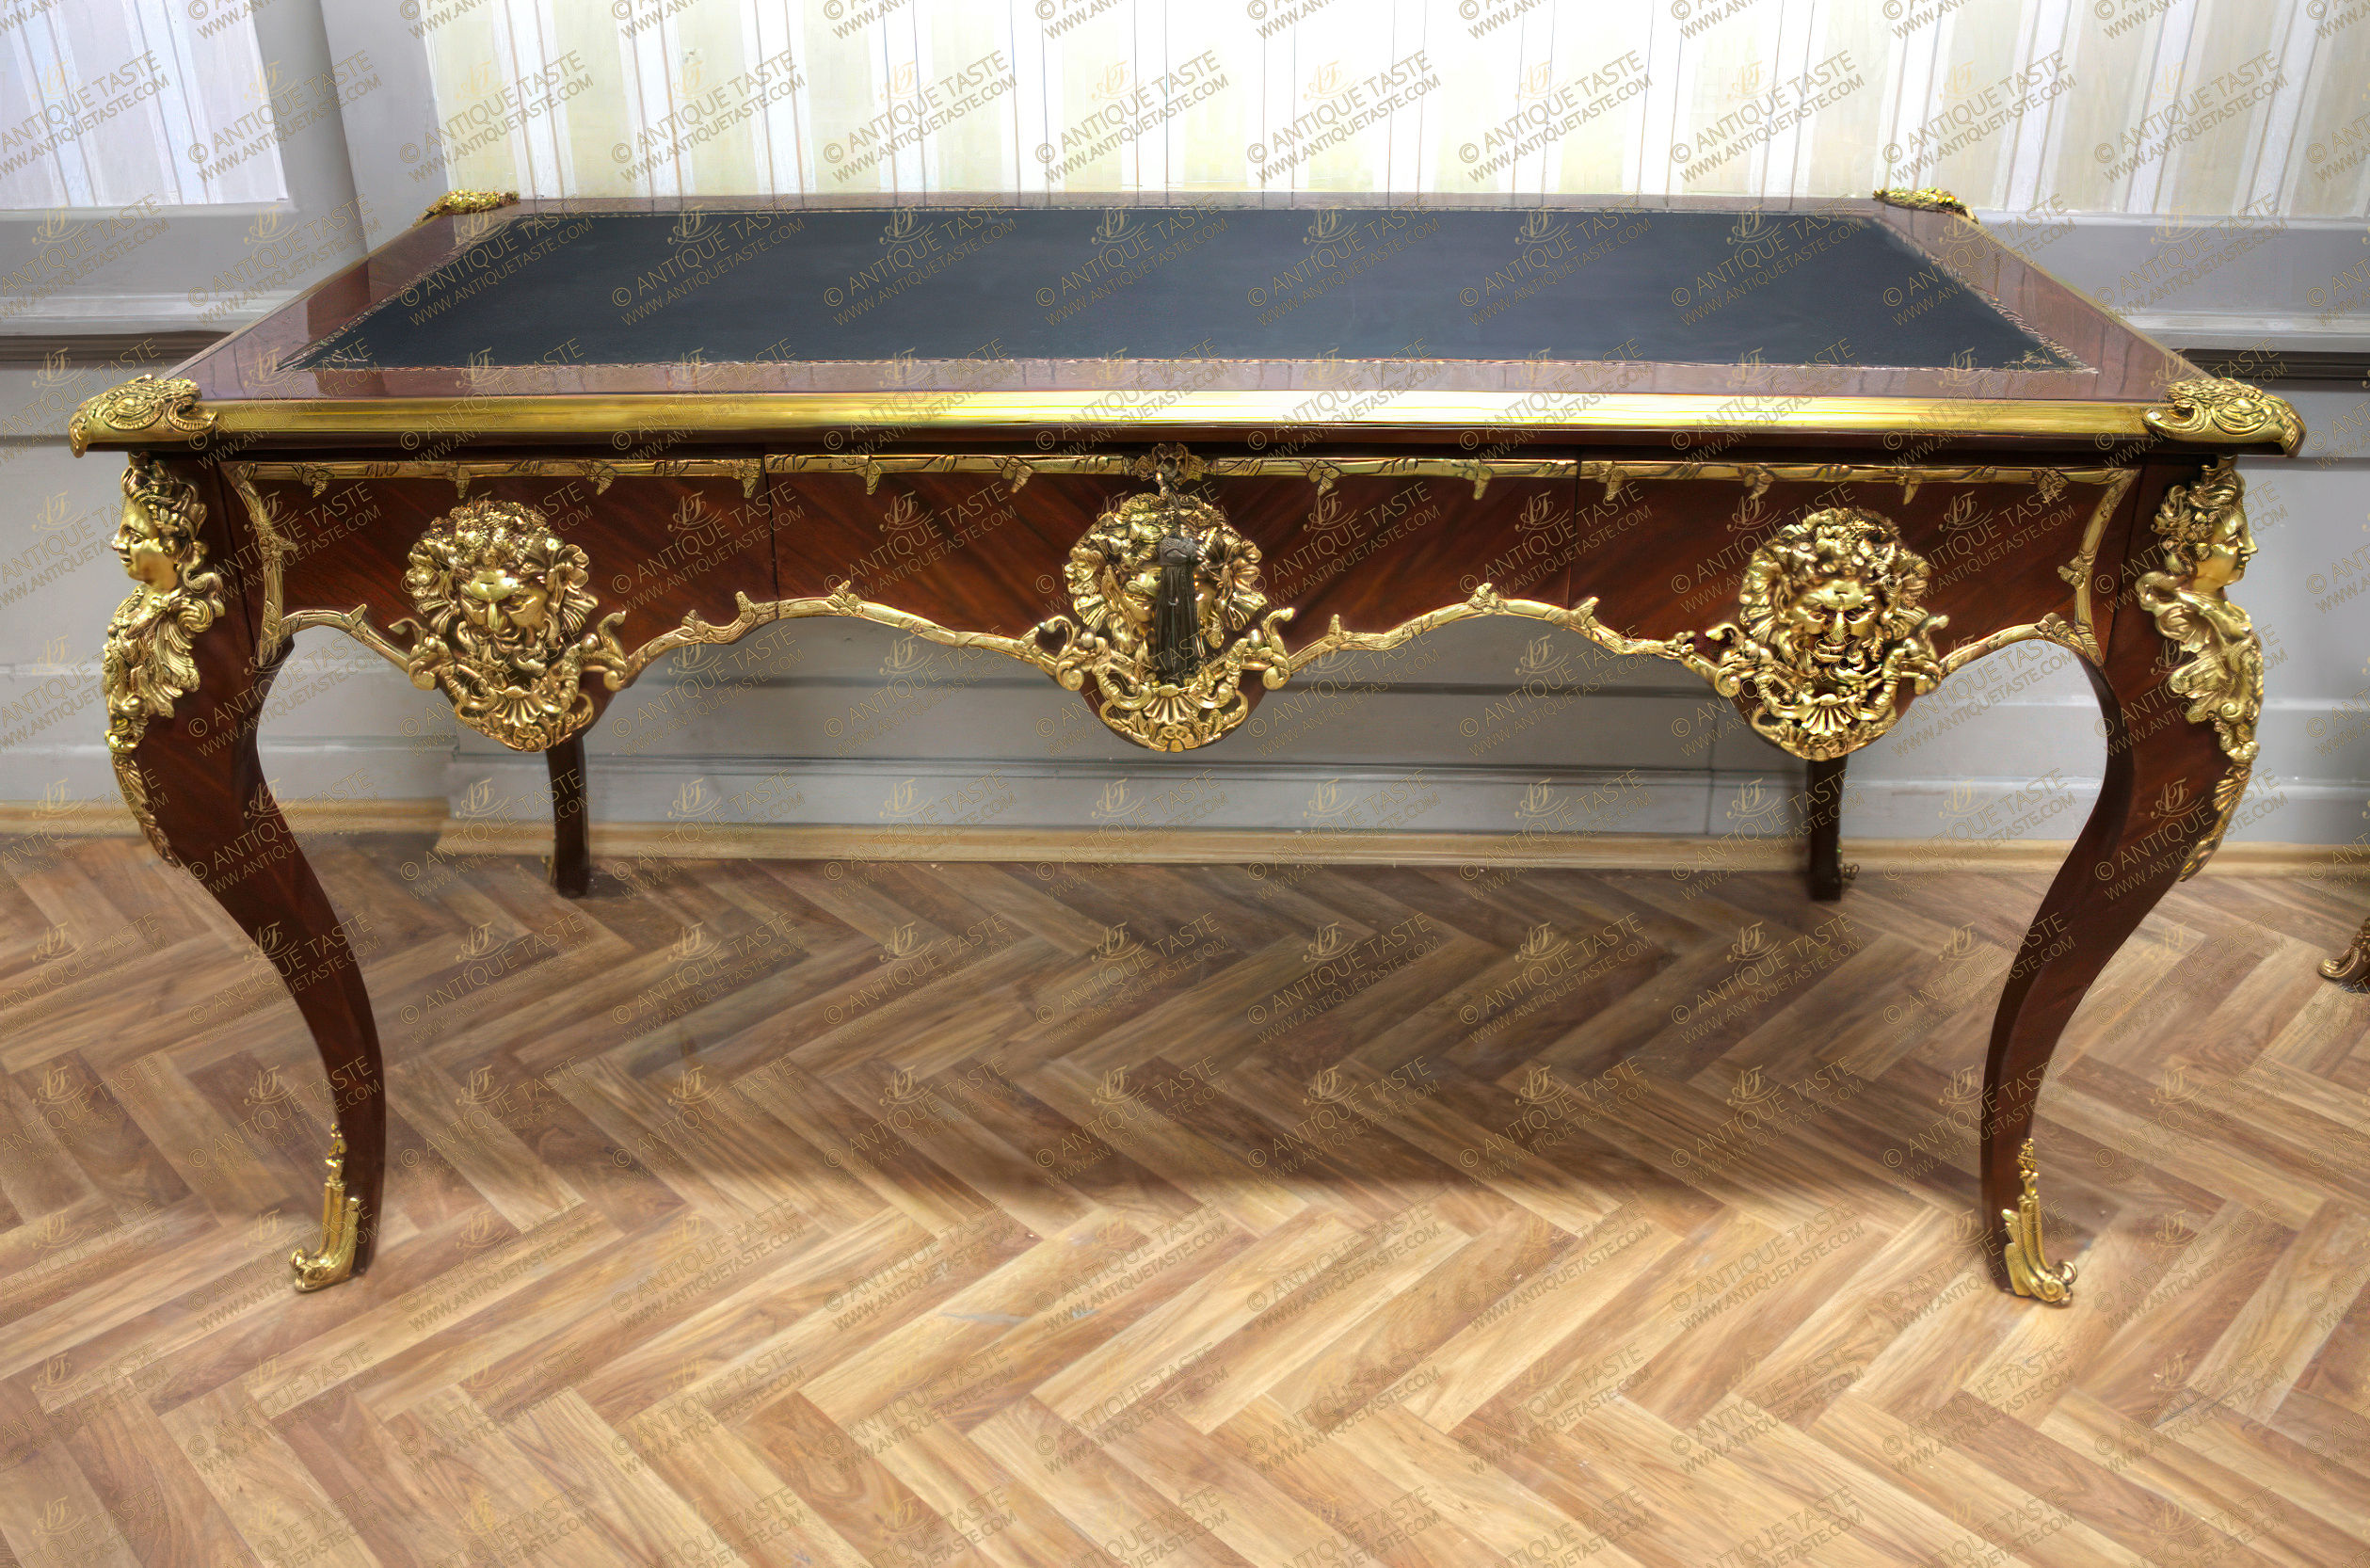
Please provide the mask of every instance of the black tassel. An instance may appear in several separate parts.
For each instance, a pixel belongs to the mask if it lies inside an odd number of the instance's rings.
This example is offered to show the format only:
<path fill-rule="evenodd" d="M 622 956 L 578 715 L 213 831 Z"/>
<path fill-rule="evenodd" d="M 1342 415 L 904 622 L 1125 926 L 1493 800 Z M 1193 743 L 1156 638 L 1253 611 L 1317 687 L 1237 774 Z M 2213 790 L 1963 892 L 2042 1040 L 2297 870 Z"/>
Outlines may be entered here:
<path fill-rule="evenodd" d="M 1160 584 L 1152 621 L 1154 667 L 1163 683 L 1181 684 L 1198 669 L 1202 657 L 1196 614 L 1195 569 L 1199 552 L 1192 537 L 1173 533 L 1160 540 L 1156 556 L 1161 568 Z"/>

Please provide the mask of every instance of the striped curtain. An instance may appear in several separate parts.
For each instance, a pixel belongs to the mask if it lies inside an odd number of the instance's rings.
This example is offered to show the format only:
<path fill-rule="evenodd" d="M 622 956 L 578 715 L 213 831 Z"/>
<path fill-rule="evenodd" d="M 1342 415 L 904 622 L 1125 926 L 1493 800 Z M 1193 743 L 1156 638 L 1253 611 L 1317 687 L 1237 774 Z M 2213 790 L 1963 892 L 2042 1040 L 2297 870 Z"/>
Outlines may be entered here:
<path fill-rule="evenodd" d="M 108 209 L 133 227 L 153 223 L 158 206 L 274 201 L 286 196 L 279 139 L 338 111 L 356 90 L 369 90 L 351 65 L 309 81 L 269 66 L 260 57 L 252 14 L 257 0 L 0 0 L 0 209 Z"/>

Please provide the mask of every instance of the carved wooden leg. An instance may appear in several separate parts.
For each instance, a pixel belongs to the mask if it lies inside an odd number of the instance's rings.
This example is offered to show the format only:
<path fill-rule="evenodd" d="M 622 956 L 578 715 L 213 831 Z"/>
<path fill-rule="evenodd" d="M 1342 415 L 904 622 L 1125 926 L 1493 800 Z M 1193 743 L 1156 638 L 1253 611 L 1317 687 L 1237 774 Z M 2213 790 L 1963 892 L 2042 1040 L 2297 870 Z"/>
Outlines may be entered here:
<path fill-rule="evenodd" d="M 1807 762 L 1806 822 L 1808 842 L 1807 887 L 1810 899 L 1828 903 L 1841 899 L 1846 884 L 1840 861 L 1840 816 L 1846 758 L 1830 760 L 1812 760 Z"/>
<path fill-rule="evenodd" d="M 323 1248 L 293 1257 L 299 1289 L 317 1288 L 366 1269 L 381 1208 L 385 1116 L 380 1052 L 367 994 L 350 940 L 264 782 L 254 733 L 279 658 L 258 669 L 247 599 L 203 564 L 223 554 L 214 525 L 200 531 L 186 520 L 206 515 L 195 487 L 137 459 L 127 473 L 125 521 L 117 547 L 145 586 L 127 600 L 109 625 L 103 677 L 108 707 L 108 744 L 127 802 L 158 852 L 192 873 L 269 957 L 306 1020 L 328 1072 L 333 1128 Z M 347 1172 L 338 1170 L 341 1136 Z"/>
<path fill-rule="evenodd" d="M 2343 952 L 2322 963 L 2320 972 L 2327 978 L 2346 985 L 2360 985 L 2370 977 L 2370 919 L 2365 920 L 2348 946 Z"/>
<path fill-rule="evenodd" d="M 551 886 L 565 898 L 582 898 L 588 892 L 591 870 L 583 737 L 581 732 L 549 748 L 545 753 L 553 801 L 554 847 L 550 865 Z"/>
<path fill-rule="evenodd" d="M 2173 486 L 2155 521 L 2170 569 L 2139 578 L 2137 604 L 2116 614 L 2105 673 L 2086 664 L 2108 730 L 2108 758 L 2098 803 L 2030 926 L 2003 989 L 1989 1051 L 1981 1146 L 1982 1210 L 1993 1219 L 1993 1256 L 2008 1288 L 2055 1304 L 2069 1299 L 2075 1269 L 2048 1261 L 2042 1235 L 2032 1121 L 2039 1091 L 2062 1030 L 2096 977 L 2170 887 L 2202 865 L 2238 797 L 2255 752 L 2254 725 L 2262 700 L 2260 646 L 2244 614 L 2221 596 L 2250 552 L 2234 474 L 2220 462 L 2191 487 Z M 2188 658 L 2169 677 L 2157 660 L 2169 639 Z"/>

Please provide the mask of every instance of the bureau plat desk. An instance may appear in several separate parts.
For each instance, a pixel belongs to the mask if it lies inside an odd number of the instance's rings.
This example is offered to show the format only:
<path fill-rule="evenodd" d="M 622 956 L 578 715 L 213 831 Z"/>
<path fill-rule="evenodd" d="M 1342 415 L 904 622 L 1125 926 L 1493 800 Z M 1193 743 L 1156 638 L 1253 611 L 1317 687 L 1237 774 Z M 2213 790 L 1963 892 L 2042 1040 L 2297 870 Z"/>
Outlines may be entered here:
<path fill-rule="evenodd" d="M 1945 192 L 1774 208 L 1714 200 L 994 205 L 517 201 L 505 193 L 453 193 L 394 242 L 175 371 L 95 396 L 72 416 L 72 444 L 130 453 L 117 548 L 136 584 L 105 632 L 106 739 L 126 802 L 157 852 L 191 872 L 269 954 L 317 1041 L 335 1109 L 321 1244 L 292 1258 L 300 1289 L 366 1269 L 383 1200 L 386 1096 L 370 1001 L 337 918 L 261 777 L 254 721 L 296 632 L 333 628 L 376 651 L 487 736 L 552 760 L 560 889 L 584 889 L 582 737 L 615 695 L 665 654 L 799 616 L 854 616 L 1033 664 L 1133 744 L 1170 752 L 1221 743 L 1260 699 L 1329 653 L 1388 648 L 1470 616 L 1513 616 L 1696 673 L 1764 737 L 1813 764 L 1813 825 L 1832 867 L 1835 770 L 1952 673 L 2014 642 L 2042 638 L 2075 654 L 2108 730 L 2103 792 L 2005 981 L 1987 1059 L 1980 1182 L 2001 1282 L 2023 1295 L 2065 1302 L 2074 1269 L 2045 1255 L 2030 1127 L 2058 1036 L 2096 975 L 2162 894 L 2211 855 L 2249 776 L 2263 685 L 2259 639 L 2226 592 L 2252 554 L 2234 454 L 2293 452 L 2302 428 L 2282 400 L 2196 371 L 1998 245 Z"/>

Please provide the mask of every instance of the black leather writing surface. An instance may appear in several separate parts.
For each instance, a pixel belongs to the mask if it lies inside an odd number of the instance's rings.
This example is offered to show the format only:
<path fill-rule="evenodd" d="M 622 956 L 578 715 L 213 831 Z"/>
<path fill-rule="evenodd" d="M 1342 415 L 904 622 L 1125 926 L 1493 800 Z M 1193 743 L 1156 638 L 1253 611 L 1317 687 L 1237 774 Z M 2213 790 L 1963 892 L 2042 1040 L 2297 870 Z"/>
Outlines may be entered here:
<path fill-rule="evenodd" d="M 1881 225 L 1859 217 L 1655 210 L 1263 209 L 1183 206 L 1117 210 L 1020 208 L 542 214 L 499 224 L 466 251 L 297 358 L 296 368 L 635 363 L 964 358 L 1576 360 L 2051 369 L 2076 365 Z"/>

